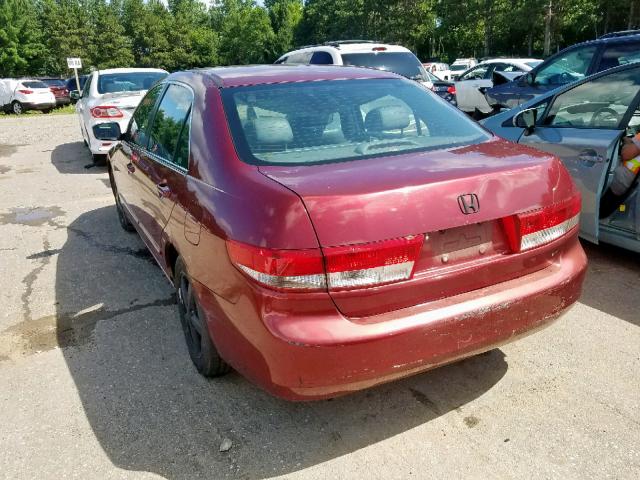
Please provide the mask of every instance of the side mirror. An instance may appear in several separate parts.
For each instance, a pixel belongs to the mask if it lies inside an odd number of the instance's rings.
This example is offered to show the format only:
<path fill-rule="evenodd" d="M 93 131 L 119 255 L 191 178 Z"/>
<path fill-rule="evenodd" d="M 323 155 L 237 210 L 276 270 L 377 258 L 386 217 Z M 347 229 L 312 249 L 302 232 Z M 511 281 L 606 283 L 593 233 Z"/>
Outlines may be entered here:
<path fill-rule="evenodd" d="M 524 83 L 529 86 L 534 86 L 535 82 L 535 78 L 533 74 L 531 73 L 527 73 L 523 78 Z"/>
<path fill-rule="evenodd" d="M 537 119 L 537 109 L 527 109 L 518 113 L 513 119 L 513 125 L 516 127 L 525 129 L 525 135 L 531 134 L 535 128 L 536 123 Z"/>
<path fill-rule="evenodd" d="M 93 132 L 96 139 L 106 141 L 118 141 L 122 139 L 122 135 L 119 123 L 115 122 L 110 122 L 106 123 L 101 123 L 93 126 Z"/>

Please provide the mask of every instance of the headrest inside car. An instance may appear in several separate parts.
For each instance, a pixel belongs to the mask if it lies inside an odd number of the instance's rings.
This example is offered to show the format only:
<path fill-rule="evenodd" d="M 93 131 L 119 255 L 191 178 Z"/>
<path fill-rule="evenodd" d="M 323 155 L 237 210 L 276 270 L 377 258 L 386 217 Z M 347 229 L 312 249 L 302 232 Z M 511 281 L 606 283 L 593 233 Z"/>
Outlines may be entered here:
<path fill-rule="evenodd" d="M 400 129 L 403 129 L 409 126 L 410 122 L 410 114 L 409 110 L 401 106 L 382 106 L 374 109 L 368 112 L 365 118 L 365 127 L 368 132 L 376 132 Z"/>
<path fill-rule="evenodd" d="M 286 118 L 271 116 L 263 116 L 261 117 L 257 117 L 254 121 L 256 142 L 264 144 L 286 144 L 292 142 L 293 138 L 292 128 Z"/>

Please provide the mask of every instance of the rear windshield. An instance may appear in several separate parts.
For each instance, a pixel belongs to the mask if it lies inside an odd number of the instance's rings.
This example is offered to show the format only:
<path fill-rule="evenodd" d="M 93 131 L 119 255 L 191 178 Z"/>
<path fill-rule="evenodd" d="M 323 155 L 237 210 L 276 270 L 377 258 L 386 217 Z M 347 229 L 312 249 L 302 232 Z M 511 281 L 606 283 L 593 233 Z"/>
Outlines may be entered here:
<path fill-rule="evenodd" d="M 491 136 L 462 113 L 416 83 L 401 79 L 363 79 L 264 85 L 223 89 L 222 94 L 235 145 L 243 161 L 254 164 L 290 164 L 301 165 L 362 159 L 480 143 Z"/>
<path fill-rule="evenodd" d="M 46 84 L 41 81 L 22 81 L 21 83 L 24 87 L 29 88 L 48 88 Z"/>
<path fill-rule="evenodd" d="M 121 73 L 103 74 L 98 77 L 97 89 L 99 94 L 148 90 L 154 84 L 168 75 L 163 72 L 131 72 L 127 73 Z"/>
<path fill-rule="evenodd" d="M 354 53 L 342 54 L 342 59 L 344 65 L 372 68 L 393 72 L 408 78 L 418 80 L 426 80 L 425 71 L 423 66 L 414 54 L 408 52 L 373 52 L 369 53 Z"/>
<path fill-rule="evenodd" d="M 61 79 L 44 79 L 46 80 L 42 80 L 42 82 L 51 87 L 65 87 L 65 81 Z"/>
<path fill-rule="evenodd" d="M 470 67 L 466 64 L 452 64 L 450 70 L 453 71 L 463 71 L 469 68 Z"/>

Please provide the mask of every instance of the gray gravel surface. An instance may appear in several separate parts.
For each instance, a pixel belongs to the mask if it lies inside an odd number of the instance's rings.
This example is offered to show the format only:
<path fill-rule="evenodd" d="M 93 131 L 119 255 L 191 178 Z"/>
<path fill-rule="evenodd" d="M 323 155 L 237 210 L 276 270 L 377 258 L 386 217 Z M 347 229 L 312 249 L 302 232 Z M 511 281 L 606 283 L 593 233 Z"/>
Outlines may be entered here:
<path fill-rule="evenodd" d="M 91 166 L 91 157 L 83 146 L 75 116 L 40 116 L 0 118 L 0 386 L 0 479 L 114 478 L 220 479 L 225 478 L 261 479 L 280 476 L 293 479 L 358 478 L 537 479 L 640 478 L 640 260 L 637 255 L 607 247 L 587 246 L 590 268 L 582 301 L 552 327 L 518 342 L 468 360 L 398 382 L 331 401 L 297 404 L 276 400 L 234 374 L 210 382 L 199 376 L 190 364 L 177 321 L 171 288 L 136 235 L 123 232 L 118 225 L 105 169 Z"/>

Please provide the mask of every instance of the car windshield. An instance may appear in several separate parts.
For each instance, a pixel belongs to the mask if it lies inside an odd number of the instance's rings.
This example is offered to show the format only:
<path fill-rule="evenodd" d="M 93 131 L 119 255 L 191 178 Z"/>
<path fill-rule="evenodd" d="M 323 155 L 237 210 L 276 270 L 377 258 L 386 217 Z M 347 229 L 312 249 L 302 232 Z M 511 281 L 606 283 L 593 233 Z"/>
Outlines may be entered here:
<path fill-rule="evenodd" d="M 410 52 L 372 52 L 368 53 L 350 53 L 342 54 L 343 64 L 346 65 L 373 68 L 386 71 L 390 71 L 411 79 L 424 80 L 426 77 L 424 68 L 418 59 Z"/>
<path fill-rule="evenodd" d="M 46 84 L 41 81 L 24 81 L 20 83 L 26 88 L 48 88 Z"/>
<path fill-rule="evenodd" d="M 264 85 L 223 89 L 223 96 L 225 108 L 236 147 L 244 162 L 255 164 L 292 164 L 301 165 L 352 160 L 476 144 L 487 140 L 491 136 L 457 110 L 433 95 L 417 84 L 403 79 L 364 79 Z"/>
<path fill-rule="evenodd" d="M 102 74 L 98 76 L 97 89 L 99 94 L 123 92 L 142 91 L 147 90 L 158 81 L 164 78 L 167 74 L 163 72 L 129 72 L 125 73 L 120 73 Z"/>
<path fill-rule="evenodd" d="M 469 65 L 465 64 L 452 64 L 450 70 L 453 71 L 463 71 L 467 69 Z"/>

